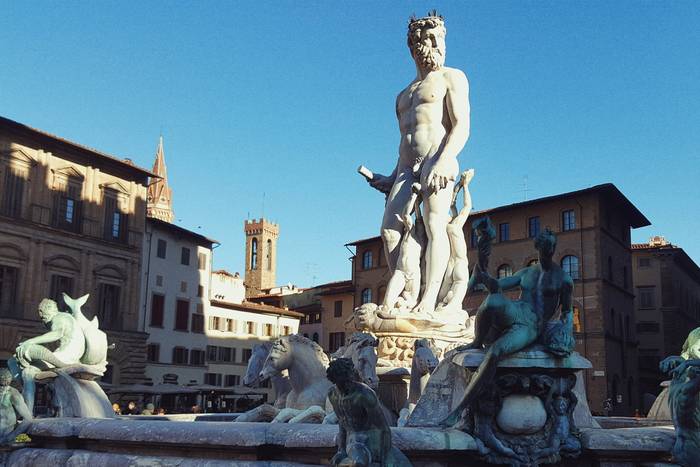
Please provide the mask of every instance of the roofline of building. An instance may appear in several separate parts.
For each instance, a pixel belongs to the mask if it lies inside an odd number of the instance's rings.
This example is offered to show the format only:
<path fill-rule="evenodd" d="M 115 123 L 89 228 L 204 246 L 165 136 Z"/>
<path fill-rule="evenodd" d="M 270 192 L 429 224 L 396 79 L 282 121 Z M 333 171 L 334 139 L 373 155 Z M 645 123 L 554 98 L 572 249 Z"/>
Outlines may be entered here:
<path fill-rule="evenodd" d="M 47 141 L 51 144 L 55 145 L 62 149 L 92 158 L 96 157 L 105 163 L 121 170 L 143 177 L 160 178 L 159 176 L 148 170 L 116 157 L 94 149 L 52 134 L 42 130 L 31 127 L 5 117 L 0 116 L 0 126 L 12 131 L 28 137 Z M 148 185 L 147 181 L 143 184 Z"/>
<path fill-rule="evenodd" d="M 700 266 L 680 247 L 669 243 L 664 245 L 633 244 L 632 252 L 672 252 L 678 255 L 673 259 L 678 263 L 700 284 Z"/>
<path fill-rule="evenodd" d="M 286 309 L 264 304 L 260 304 L 252 302 L 245 302 L 237 304 L 215 300 L 210 301 L 211 306 L 216 307 L 240 311 L 244 311 L 256 313 L 278 315 L 301 319 L 305 316 L 301 313 L 291 310 Z"/>
<path fill-rule="evenodd" d="M 597 192 L 602 192 L 613 196 L 624 205 L 632 214 L 630 220 L 632 228 L 638 228 L 651 225 L 650 221 L 631 203 L 613 183 L 606 183 L 579 190 L 535 199 L 491 208 L 470 213 L 470 217 L 485 215 L 525 206 L 529 206 L 571 197 L 574 197 Z M 345 246 L 355 246 L 377 241 L 381 236 L 375 236 L 346 243 Z"/>
<path fill-rule="evenodd" d="M 207 246 L 211 249 L 214 244 L 220 245 L 220 242 L 179 226 L 153 217 L 147 217 L 146 219 L 147 223 L 151 223 L 158 227 L 169 230 L 177 234 L 189 237 L 195 240 L 200 244 L 203 244 Z"/>
<path fill-rule="evenodd" d="M 623 204 L 630 211 L 632 215 L 630 220 L 632 228 L 638 228 L 651 225 L 651 223 L 617 187 L 612 183 L 605 183 L 578 190 L 539 198 L 478 211 L 473 211 L 470 216 L 484 215 L 511 209 L 543 203 L 597 192 L 602 192 L 611 195 Z"/>

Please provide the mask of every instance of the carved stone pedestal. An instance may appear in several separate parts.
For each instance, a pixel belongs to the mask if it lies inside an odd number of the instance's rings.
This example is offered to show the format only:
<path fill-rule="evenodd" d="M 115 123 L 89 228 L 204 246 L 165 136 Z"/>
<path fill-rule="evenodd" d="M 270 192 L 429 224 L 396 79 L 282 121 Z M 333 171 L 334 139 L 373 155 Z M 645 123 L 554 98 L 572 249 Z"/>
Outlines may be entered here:
<path fill-rule="evenodd" d="M 377 393 L 378 397 L 385 407 L 394 412 L 397 416 L 406 403 L 409 394 L 410 372 L 405 368 L 386 368 L 377 368 L 377 374 L 379 378 L 379 387 Z"/>
<path fill-rule="evenodd" d="M 567 358 L 556 358 L 534 346 L 528 350 L 514 354 L 500 362 L 494 380 L 481 394 L 477 401 L 464 414 L 462 429 L 473 435 L 477 442 L 481 457 L 489 463 L 517 465 L 539 465 L 559 462 L 562 456 L 576 457 L 580 452 L 580 443 L 573 413 L 579 400 L 574 390 L 576 383 L 576 373 L 591 366 L 590 362 L 575 352 Z M 434 372 L 421 399 L 409 419 L 409 426 L 435 426 L 445 419 L 460 400 L 468 383 L 469 375 L 477 369 L 483 360 L 484 352 L 480 350 L 469 350 L 448 355 Z"/>
<path fill-rule="evenodd" d="M 44 383 L 52 385 L 53 391 L 53 403 L 57 411 L 56 417 L 103 418 L 111 418 L 115 416 L 110 401 L 98 383 L 94 379 L 100 375 L 87 365 L 75 365 L 61 369 L 39 372 L 35 378 L 38 383 Z"/>

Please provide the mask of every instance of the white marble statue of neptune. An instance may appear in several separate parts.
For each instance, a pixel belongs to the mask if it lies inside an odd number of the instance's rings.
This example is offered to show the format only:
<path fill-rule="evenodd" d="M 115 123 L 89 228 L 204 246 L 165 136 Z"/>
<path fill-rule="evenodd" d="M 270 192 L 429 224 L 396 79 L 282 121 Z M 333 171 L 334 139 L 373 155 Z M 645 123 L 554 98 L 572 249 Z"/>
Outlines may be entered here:
<path fill-rule="evenodd" d="M 381 233 L 388 265 L 392 274 L 396 268 L 404 226 L 401 220 L 405 208 L 411 201 L 413 183 L 420 183 L 424 225 L 428 237 L 425 252 L 425 289 L 413 312 L 429 314 L 434 311 L 450 255 L 450 243 L 446 227 L 451 219 L 449 211 L 452 200 L 453 188 L 459 170 L 457 157 L 468 139 L 470 128 L 470 115 L 467 78 L 462 71 L 444 66 L 446 31 L 443 18 L 434 12 L 428 16 L 420 19 L 412 18 L 408 27 L 408 45 L 416 65 L 417 77 L 397 96 L 396 109 L 401 136 L 398 163 L 389 177 L 377 174 L 368 179 L 371 186 L 387 195 Z"/>

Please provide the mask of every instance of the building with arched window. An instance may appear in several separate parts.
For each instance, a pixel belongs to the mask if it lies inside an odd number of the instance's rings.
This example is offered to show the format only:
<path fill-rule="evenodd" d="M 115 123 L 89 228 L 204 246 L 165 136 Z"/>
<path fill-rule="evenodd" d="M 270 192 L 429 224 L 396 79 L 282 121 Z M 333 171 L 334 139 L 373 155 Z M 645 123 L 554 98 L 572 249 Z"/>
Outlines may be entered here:
<path fill-rule="evenodd" d="M 279 225 L 262 218 L 257 220 L 245 220 L 244 225 L 244 230 L 246 237 L 246 266 L 245 275 L 246 297 L 252 297 L 262 294 L 264 290 L 275 287 L 276 275 L 276 267 L 277 241 L 279 237 Z"/>

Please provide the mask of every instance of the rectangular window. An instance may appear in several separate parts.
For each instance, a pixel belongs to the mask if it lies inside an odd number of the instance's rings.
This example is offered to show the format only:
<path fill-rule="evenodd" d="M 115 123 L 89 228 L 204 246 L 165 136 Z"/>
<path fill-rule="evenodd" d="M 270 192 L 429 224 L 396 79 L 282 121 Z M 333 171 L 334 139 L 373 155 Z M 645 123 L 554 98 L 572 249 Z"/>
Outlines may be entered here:
<path fill-rule="evenodd" d="M 639 258 L 638 262 L 638 266 L 641 268 L 646 268 L 650 267 L 651 263 L 651 259 L 649 258 Z"/>
<path fill-rule="evenodd" d="M 660 330 L 660 324 L 657 322 L 638 322 L 636 326 L 638 333 L 658 333 Z"/>
<path fill-rule="evenodd" d="M 163 286 L 163 276 L 161 275 L 156 275 L 156 286 L 161 287 Z"/>
<path fill-rule="evenodd" d="M 197 296 L 198 297 L 200 298 L 203 297 L 204 293 L 204 287 L 202 285 L 198 285 Z"/>
<path fill-rule="evenodd" d="M 264 325 L 264 336 L 270 337 L 271 335 L 272 337 L 272 324 L 267 323 L 265 324 Z"/>
<path fill-rule="evenodd" d="M 240 385 L 240 376 L 238 375 L 226 375 L 225 378 L 225 386 L 229 387 L 238 386 Z"/>
<path fill-rule="evenodd" d="M 536 217 L 530 217 L 528 221 L 528 234 L 529 238 L 535 238 L 540 232 L 540 220 L 539 216 L 534 216 Z"/>
<path fill-rule="evenodd" d="M 242 363 L 247 364 L 249 361 L 252 355 L 252 349 L 248 349 L 246 348 L 242 350 Z"/>
<path fill-rule="evenodd" d="M 232 319 L 226 319 L 225 328 L 227 332 L 236 332 L 236 321 Z"/>
<path fill-rule="evenodd" d="M 81 185 L 69 185 L 68 192 L 59 192 L 55 193 L 54 225 L 60 228 L 76 232 L 80 232 L 80 212 L 81 204 L 79 200 L 81 188 Z"/>
<path fill-rule="evenodd" d="M 562 212 L 562 231 L 568 231 L 576 229 L 576 224 L 575 211 L 573 210 L 566 210 Z"/>
<path fill-rule="evenodd" d="M 207 361 L 211 362 L 215 362 L 217 361 L 218 353 L 218 347 L 209 345 L 206 348 L 206 355 Z"/>
<path fill-rule="evenodd" d="M 204 376 L 204 384 L 206 385 L 217 386 L 221 386 L 222 378 L 222 374 L 214 373 L 205 373 Z"/>
<path fill-rule="evenodd" d="M 5 174 L 4 186 L 2 204 L 2 213 L 8 216 L 17 218 L 21 217 L 22 211 L 22 204 L 25 187 L 26 179 L 23 175 L 20 170 L 13 168 L 8 168 Z"/>
<path fill-rule="evenodd" d="M 181 264 L 184 265 L 189 265 L 190 263 L 190 249 L 185 247 L 182 247 L 181 252 Z"/>
<path fill-rule="evenodd" d="M 52 274 L 51 278 L 49 298 L 53 299 L 57 303 L 60 310 L 66 310 L 66 305 L 63 299 L 63 293 L 73 296 L 73 277 L 64 276 L 57 274 Z"/>
<path fill-rule="evenodd" d="M 509 223 L 500 223 L 499 226 L 499 242 L 509 241 L 510 237 Z"/>
<path fill-rule="evenodd" d="M 189 327 L 189 301 L 185 300 L 177 300 L 176 303 L 175 330 L 183 331 L 187 331 Z"/>
<path fill-rule="evenodd" d="M 342 317 L 342 308 L 343 302 L 342 300 L 338 300 L 334 302 L 334 317 L 338 318 Z"/>
<path fill-rule="evenodd" d="M 222 362 L 231 362 L 232 350 L 230 347 L 219 347 L 218 360 Z"/>
<path fill-rule="evenodd" d="M 147 361 L 150 362 L 159 362 L 159 354 L 160 348 L 159 344 L 155 343 L 151 343 L 147 345 Z"/>
<path fill-rule="evenodd" d="M 104 222 L 104 239 L 112 241 L 127 241 L 127 215 L 119 210 L 117 198 L 112 196 L 104 195 L 104 202 L 105 215 Z"/>
<path fill-rule="evenodd" d="M 205 351 L 196 349 L 192 349 L 190 352 L 190 365 L 199 366 L 204 366 L 205 364 Z"/>
<path fill-rule="evenodd" d="M 200 313 L 193 313 L 191 321 L 191 331 L 195 333 L 204 333 L 204 315 Z"/>
<path fill-rule="evenodd" d="M 291 327 L 289 326 L 283 326 L 283 335 L 290 335 L 291 333 Z"/>
<path fill-rule="evenodd" d="M 151 302 L 151 313 L 150 326 L 159 327 L 163 327 L 164 312 L 164 308 L 165 296 L 157 294 L 153 294 Z"/>
<path fill-rule="evenodd" d="M 174 347 L 173 349 L 172 364 L 188 364 L 188 349 L 181 347 Z"/>
<path fill-rule="evenodd" d="M 180 288 L 180 292 L 185 293 L 187 292 L 187 282 L 183 281 L 181 281 Z"/>
<path fill-rule="evenodd" d="M 255 335 L 256 333 L 256 324 L 253 322 L 248 321 L 247 323 L 246 321 L 246 330 L 247 334 L 250 334 Z"/>
<path fill-rule="evenodd" d="M 655 291 L 655 287 L 638 287 L 639 303 L 640 308 L 653 308 L 656 306 Z"/>
<path fill-rule="evenodd" d="M 0 266 L 0 311 L 7 316 L 14 316 L 17 314 L 21 313 L 21 309 L 16 304 L 18 276 L 18 270 L 15 268 L 4 266 Z"/>
<path fill-rule="evenodd" d="M 120 295 L 121 291 L 120 287 L 116 285 L 101 283 L 98 288 L 99 292 L 98 310 L 97 314 L 99 318 L 100 325 L 108 329 L 117 327 L 119 318 Z"/>
<path fill-rule="evenodd" d="M 219 330 L 220 328 L 220 324 L 221 318 L 216 316 L 211 316 L 209 317 L 208 328 L 210 330 Z"/>
<path fill-rule="evenodd" d="M 333 332 L 329 334 L 329 351 L 334 352 L 345 344 L 345 332 Z"/>
<path fill-rule="evenodd" d="M 166 241 L 162 239 L 158 239 L 157 242 L 157 257 L 160 258 L 164 259 L 166 258 L 167 248 L 167 243 Z"/>
<path fill-rule="evenodd" d="M 198 253 L 198 269 L 201 270 L 206 270 L 207 261 L 207 257 L 206 253 L 202 252 Z"/>

